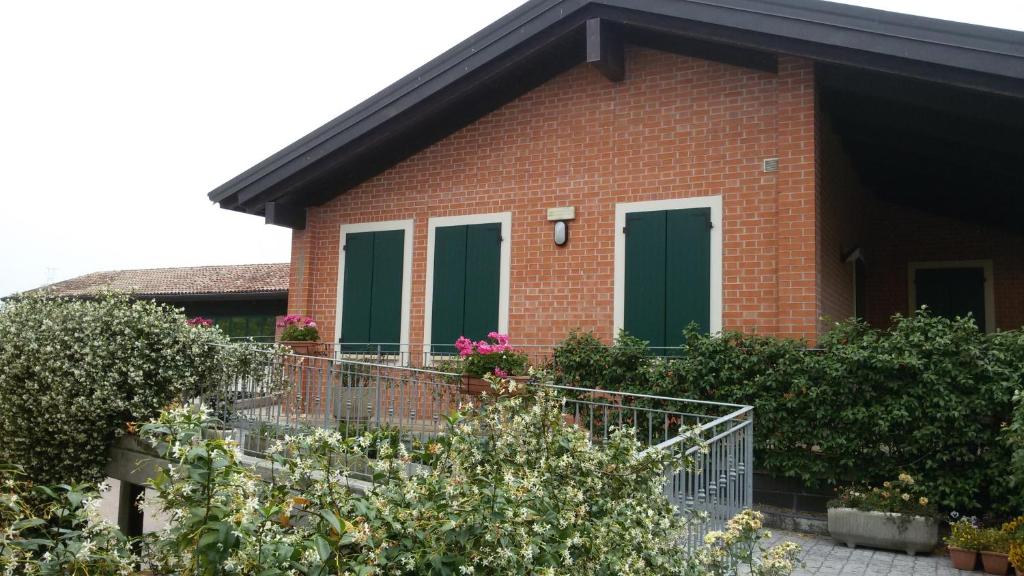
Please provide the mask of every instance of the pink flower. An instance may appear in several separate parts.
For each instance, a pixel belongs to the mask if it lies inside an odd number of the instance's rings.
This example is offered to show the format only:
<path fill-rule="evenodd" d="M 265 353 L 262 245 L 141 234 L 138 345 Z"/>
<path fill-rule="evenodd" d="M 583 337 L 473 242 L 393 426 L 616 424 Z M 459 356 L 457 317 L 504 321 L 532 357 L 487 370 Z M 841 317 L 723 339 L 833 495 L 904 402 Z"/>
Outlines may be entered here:
<path fill-rule="evenodd" d="M 200 316 L 187 320 L 188 326 L 198 326 L 209 327 L 213 325 L 213 321 Z"/>
<path fill-rule="evenodd" d="M 462 335 L 456 340 L 455 345 L 456 348 L 459 352 L 460 356 L 464 357 L 470 355 L 473 351 L 473 345 L 472 341 Z"/>
<path fill-rule="evenodd" d="M 493 370 L 493 374 L 498 377 L 501 378 L 508 378 L 509 374 L 506 371 L 499 367 L 495 367 Z"/>
<path fill-rule="evenodd" d="M 489 354 L 495 351 L 493 346 L 485 341 L 480 341 L 476 343 L 476 351 L 481 354 Z"/>

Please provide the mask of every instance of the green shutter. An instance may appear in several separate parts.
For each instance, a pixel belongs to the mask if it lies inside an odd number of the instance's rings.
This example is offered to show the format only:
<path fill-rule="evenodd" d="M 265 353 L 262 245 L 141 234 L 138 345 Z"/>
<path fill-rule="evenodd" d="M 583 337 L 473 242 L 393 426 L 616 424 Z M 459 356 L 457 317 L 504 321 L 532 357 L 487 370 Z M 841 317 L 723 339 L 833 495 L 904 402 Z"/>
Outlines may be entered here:
<path fill-rule="evenodd" d="M 345 235 L 343 249 L 345 253 L 344 278 L 342 301 L 342 316 L 341 341 L 352 343 L 371 343 L 370 334 L 371 305 L 373 288 L 373 255 L 374 235 L 371 231 L 363 233 L 350 233 Z"/>
<path fill-rule="evenodd" d="M 499 306 L 501 226 L 497 223 L 441 227 L 435 229 L 433 294 L 431 335 L 432 351 L 436 353 L 450 353 L 454 351 L 454 343 L 461 335 L 476 340 L 485 338 L 488 333 L 498 329 Z"/>
<path fill-rule="evenodd" d="M 404 230 L 374 232 L 373 287 L 372 292 L 370 329 L 368 342 L 396 344 L 401 342 L 401 319 L 403 272 Z M 397 352 L 397 345 L 385 348 L 385 352 Z"/>
<path fill-rule="evenodd" d="M 676 347 L 683 343 L 683 330 L 691 323 L 696 323 L 702 332 L 709 332 L 710 325 L 710 208 L 675 210 L 667 211 L 666 246 L 666 291 L 665 346 Z"/>
<path fill-rule="evenodd" d="M 624 306 L 624 328 L 630 334 L 647 341 L 652 348 L 679 346 L 683 341 L 682 330 L 693 321 L 704 331 L 710 330 L 710 208 L 692 209 L 629 213 L 626 217 L 626 248 Z"/>
<path fill-rule="evenodd" d="M 500 251 L 501 235 L 501 227 L 498 223 L 467 226 L 466 272 L 466 287 L 463 335 L 473 340 L 485 339 L 488 333 L 497 330 L 499 318 Z"/>
<path fill-rule="evenodd" d="M 661 347 L 665 345 L 665 231 L 666 221 L 664 212 L 639 212 L 626 214 L 626 251 L 624 307 L 624 327 L 627 332 L 636 337 L 649 342 L 651 347 Z"/>
<path fill-rule="evenodd" d="M 350 233 L 345 236 L 345 259 L 344 282 L 342 297 L 342 320 L 341 341 L 354 344 L 344 349 L 364 351 L 366 344 L 395 344 L 384 351 L 395 351 L 401 338 L 401 299 L 403 278 L 404 230 L 378 232 Z"/>
<path fill-rule="evenodd" d="M 465 226 L 453 226 L 435 228 L 431 329 L 431 344 L 432 352 L 454 352 L 454 341 L 462 335 L 465 306 L 466 274 L 466 237 L 467 231 Z"/>

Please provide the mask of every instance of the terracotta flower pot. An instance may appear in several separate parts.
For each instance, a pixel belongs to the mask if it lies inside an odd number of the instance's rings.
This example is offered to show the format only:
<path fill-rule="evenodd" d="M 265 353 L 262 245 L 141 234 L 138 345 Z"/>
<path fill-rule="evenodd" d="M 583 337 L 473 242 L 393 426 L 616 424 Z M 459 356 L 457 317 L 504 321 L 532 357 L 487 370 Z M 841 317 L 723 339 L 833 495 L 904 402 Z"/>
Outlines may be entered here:
<path fill-rule="evenodd" d="M 981 554 L 982 563 L 985 573 L 1003 576 L 1007 574 L 1009 567 L 1008 555 L 1002 553 L 987 551 L 982 551 Z"/>
<path fill-rule="evenodd" d="M 327 356 L 330 348 L 327 344 L 316 341 L 280 341 L 279 344 L 289 347 L 293 354 L 304 356 L 319 356 L 317 357 Z"/>
<path fill-rule="evenodd" d="M 977 563 L 978 553 L 974 550 L 966 550 L 950 546 L 948 549 L 950 559 L 954 568 L 960 570 L 973 571 Z"/>

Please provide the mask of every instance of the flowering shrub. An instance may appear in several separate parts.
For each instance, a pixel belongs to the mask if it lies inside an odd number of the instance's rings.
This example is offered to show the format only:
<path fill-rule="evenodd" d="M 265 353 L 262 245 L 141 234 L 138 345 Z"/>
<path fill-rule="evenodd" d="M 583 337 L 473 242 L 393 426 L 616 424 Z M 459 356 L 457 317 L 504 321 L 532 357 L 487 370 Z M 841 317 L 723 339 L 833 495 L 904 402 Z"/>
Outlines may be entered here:
<path fill-rule="evenodd" d="M 861 488 L 849 487 L 840 491 L 836 499 L 829 503 L 831 507 L 853 508 L 866 511 L 874 511 L 921 516 L 935 516 L 936 511 L 934 506 L 918 487 L 913 477 L 905 473 L 901 473 L 897 480 L 884 482 L 881 487 Z"/>
<path fill-rule="evenodd" d="M 763 530 L 763 516 L 759 511 L 745 510 L 727 522 L 725 531 L 713 531 L 706 534 L 704 539 L 705 547 L 698 550 L 691 560 L 692 573 L 710 576 L 733 576 L 737 574 L 736 565 L 743 564 L 750 566 L 748 573 L 752 576 L 786 576 L 802 563 L 799 560 L 800 546 L 790 542 L 784 542 L 770 548 L 765 547 L 761 542 L 771 537 L 770 533 Z"/>
<path fill-rule="evenodd" d="M 462 367 L 464 374 L 475 377 L 482 377 L 489 373 L 501 378 L 525 374 L 528 366 L 528 357 L 524 354 L 515 350 L 510 344 L 508 335 L 495 332 L 491 332 L 488 336 L 489 341 L 482 341 L 474 342 L 464 336 L 455 341 L 455 346 L 463 362 Z"/>
<path fill-rule="evenodd" d="M 126 539 L 116 527 L 104 521 L 99 514 L 100 494 L 90 487 L 64 485 L 52 487 L 35 485 L 28 481 L 19 467 L 0 464 L 0 574 L 56 574 L 72 576 L 95 574 L 130 574 L 136 561 Z"/>
<path fill-rule="evenodd" d="M 827 504 L 830 506 L 882 512 L 900 513 L 898 515 L 933 517 L 937 514 L 935 507 L 923 493 L 911 476 L 903 472 L 897 480 L 884 482 L 881 487 L 877 486 L 872 488 L 844 488 L 835 499 Z"/>
<path fill-rule="evenodd" d="M 743 543 L 761 539 L 759 515 L 748 513 L 729 524 L 737 534 L 725 547 L 713 541 L 708 550 L 689 557 L 679 542 L 692 519 L 678 515 L 663 493 L 664 467 L 678 465 L 667 453 L 655 451 L 642 455 L 633 430 L 617 430 L 603 444 L 594 444 L 584 431 L 563 421 L 560 400 L 552 391 L 540 390 L 515 398 L 502 398 L 481 408 L 466 406 L 446 419 L 447 432 L 412 450 L 389 434 L 366 433 L 354 438 L 325 428 L 281 439 L 268 450 L 275 467 L 269 482 L 261 482 L 253 470 L 240 464 L 238 448 L 232 441 L 204 439 L 201 430 L 213 422 L 209 411 L 193 406 L 174 408 L 144 427 L 141 433 L 175 464 L 152 481 L 156 503 L 170 516 L 170 526 L 150 537 L 148 557 L 161 572 L 196 574 L 415 574 L 684 575 L 729 574 L 724 567 L 750 563 L 752 575 L 781 576 L 794 566 L 796 550 L 791 544 L 765 552 L 759 560 Z M 367 494 L 355 489 L 348 480 L 346 462 L 369 460 L 376 484 Z M 431 468 L 410 469 L 411 461 L 430 462 Z"/>
<path fill-rule="evenodd" d="M 1024 516 L 1020 516 L 1002 525 L 1001 530 L 1009 537 L 1009 560 L 1018 573 L 1024 572 Z"/>
<path fill-rule="evenodd" d="M 944 540 L 948 546 L 966 550 L 980 551 L 984 545 L 982 536 L 981 529 L 978 525 L 976 517 L 969 517 L 965 516 L 957 518 L 959 515 L 954 512 L 951 516 L 955 519 L 950 524 L 950 536 Z"/>
<path fill-rule="evenodd" d="M 252 347 L 231 346 L 219 329 L 188 326 L 184 316 L 174 308 L 120 295 L 108 295 L 90 301 L 37 297 L 15 298 L 0 309 L 0 438 L 0 461 L 23 466 L 29 477 L 41 484 L 97 482 L 103 479 L 108 447 L 128 422 L 148 420 L 177 397 L 191 397 L 223 381 L 228 374 L 251 364 Z"/>
<path fill-rule="evenodd" d="M 297 315 L 289 315 L 278 321 L 277 326 L 285 329 L 281 332 L 280 341 L 319 341 L 318 326 L 312 317 Z"/>
<path fill-rule="evenodd" d="M 988 528 L 980 530 L 980 550 L 987 552 L 994 552 L 1007 555 L 1010 549 L 1011 541 L 1009 534 L 997 528 Z"/>

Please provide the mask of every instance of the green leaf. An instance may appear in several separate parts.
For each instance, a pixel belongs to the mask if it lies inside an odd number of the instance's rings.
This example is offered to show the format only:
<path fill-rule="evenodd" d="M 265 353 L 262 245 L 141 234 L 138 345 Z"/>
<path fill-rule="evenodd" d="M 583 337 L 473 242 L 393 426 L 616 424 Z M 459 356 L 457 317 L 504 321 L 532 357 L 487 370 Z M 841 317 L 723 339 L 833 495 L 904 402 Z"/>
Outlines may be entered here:
<path fill-rule="evenodd" d="M 339 534 L 339 535 L 344 534 L 340 520 L 334 512 L 329 510 L 320 510 L 319 516 L 325 520 L 335 532 Z"/>
<path fill-rule="evenodd" d="M 332 550 L 331 544 L 325 538 L 320 535 L 316 535 L 314 538 L 314 543 L 316 547 L 318 555 L 322 562 L 327 562 L 330 557 Z"/>

